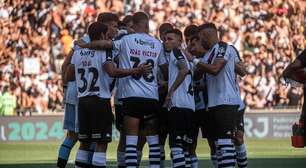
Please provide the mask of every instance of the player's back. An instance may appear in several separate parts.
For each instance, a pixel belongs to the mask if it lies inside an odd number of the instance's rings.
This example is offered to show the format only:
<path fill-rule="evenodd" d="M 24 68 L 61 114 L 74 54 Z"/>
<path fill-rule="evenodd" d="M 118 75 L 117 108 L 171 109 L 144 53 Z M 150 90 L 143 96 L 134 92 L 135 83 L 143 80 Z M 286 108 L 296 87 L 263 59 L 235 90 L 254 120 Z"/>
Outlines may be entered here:
<path fill-rule="evenodd" d="M 109 88 L 109 84 L 110 78 L 107 73 L 103 70 L 103 64 L 106 60 L 106 53 L 107 52 L 103 51 L 92 50 L 84 48 L 85 49 L 80 49 L 75 51 L 72 59 L 72 65 L 73 63 L 75 67 L 76 83 L 77 83 L 78 97 L 93 96 L 97 96 L 103 98 L 110 98 L 111 96 Z"/>
<path fill-rule="evenodd" d="M 160 55 L 164 53 L 162 53 L 162 46 L 159 40 L 147 34 L 143 33 L 137 33 L 133 34 L 127 35 L 122 38 L 120 47 L 121 53 L 119 57 L 119 67 L 126 69 L 137 67 L 141 64 L 148 64 L 152 65 L 152 72 L 148 74 L 140 75 L 135 75 L 123 78 L 120 81 L 122 89 L 122 98 L 135 97 L 154 99 L 158 100 L 157 72 L 157 67 L 159 63 Z"/>

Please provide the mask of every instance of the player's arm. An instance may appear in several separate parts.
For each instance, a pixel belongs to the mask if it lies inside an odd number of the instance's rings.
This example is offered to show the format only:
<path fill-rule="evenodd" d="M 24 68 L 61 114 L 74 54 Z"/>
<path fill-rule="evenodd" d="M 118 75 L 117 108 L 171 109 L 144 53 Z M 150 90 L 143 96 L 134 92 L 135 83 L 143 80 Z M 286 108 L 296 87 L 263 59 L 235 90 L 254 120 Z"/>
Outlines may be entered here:
<path fill-rule="evenodd" d="M 110 61 L 108 61 L 103 64 L 103 68 L 108 74 L 111 77 L 121 78 L 124 77 L 136 74 L 142 74 L 151 71 L 152 67 L 150 65 L 146 65 L 142 64 L 135 68 L 127 69 L 118 68 Z"/>
<path fill-rule="evenodd" d="M 202 62 L 201 63 L 199 59 L 194 59 L 193 62 L 197 69 L 197 71 L 199 74 L 208 73 L 214 75 L 218 75 L 218 74 L 223 68 L 226 65 L 227 61 L 225 59 L 221 58 L 217 58 L 215 59 L 213 64 L 207 64 Z"/>
<path fill-rule="evenodd" d="M 176 58 L 176 65 L 179 71 L 178 75 L 177 75 L 175 80 L 173 84 L 172 85 L 169 90 L 168 95 L 172 95 L 174 92 L 184 80 L 186 76 L 189 72 L 188 65 L 187 67 L 187 62 L 184 57 L 182 51 L 178 49 L 174 49 L 172 52 L 172 53 Z"/>
<path fill-rule="evenodd" d="M 98 50 L 111 49 L 113 46 L 113 44 L 111 40 L 99 40 L 93 41 L 89 43 L 84 42 L 84 41 L 79 40 L 75 42 L 75 45 L 77 45 L 81 47 L 82 48 L 86 48 Z"/>
<path fill-rule="evenodd" d="M 240 63 L 236 63 L 235 66 L 235 73 L 242 77 L 245 77 L 243 76 L 247 75 L 247 71 L 245 66 L 244 66 L 242 62 L 238 62 Z"/>
<path fill-rule="evenodd" d="M 107 51 L 106 49 L 106 60 L 103 65 L 103 69 L 107 72 L 110 77 L 115 77 L 120 78 L 132 75 L 147 73 L 152 70 L 152 69 L 151 65 L 146 65 L 142 64 L 137 67 L 128 69 L 117 68 L 113 62 L 113 55 L 112 50 L 108 49 Z M 114 58 L 117 62 L 119 62 L 118 57 L 118 56 Z"/>
<path fill-rule="evenodd" d="M 68 81 L 67 81 L 65 77 L 66 71 L 68 67 L 68 65 L 70 65 L 73 53 L 73 49 L 72 51 L 71 49 L 67 56 L 64 60 L 64 61 L 61 67 L 62 71 L 61 76 L 62 74 L 62 80 L 64 85 L 67 84 Z"/>
<path fill-rule="evenodd" d="M 69 64 L 65 73 L 64 78 L 64 80 L 67 82 L 76 80 L 75 79 L 75 66 L 73 64 Z"/>
<path fill-rule="evenodd" d="M 172 95 L 174 92 L 181 84 L 182 83 L 189 72 L 189 70 L 187 66 L 187 62 L 183 59 L 179 60 L 178 59 L 176 66 L 177 64 L 177 66 L 179 70 L 179 72 L 172 86 L 170 87 L 169 92 L 168 94 Z"/>
<path fill-rule="evenodd" d="M 177 64 L 177 66 L 179 70 L 179 72 L 172 86 L 171 86 L 165 99 L 165 103 L 164 105 L 165 107 L 169 107 L 171 103 L 171 99 L 173 94 L 175 91 L 181 84 L 182 83 L 189 72 L 189 70 L 187 66 L 187 62 L 183 59 L 179 60 L 178 59 L 176 66 Z"/>

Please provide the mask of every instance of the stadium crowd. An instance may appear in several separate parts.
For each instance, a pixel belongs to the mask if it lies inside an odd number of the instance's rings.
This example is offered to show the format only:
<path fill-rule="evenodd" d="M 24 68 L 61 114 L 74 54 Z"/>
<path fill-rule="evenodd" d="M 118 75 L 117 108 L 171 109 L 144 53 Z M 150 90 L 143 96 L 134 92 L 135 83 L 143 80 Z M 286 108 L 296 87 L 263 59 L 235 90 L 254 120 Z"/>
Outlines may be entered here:
<path fill-rule="evenodd" d="M 306 3 L 299 0 L 170 0 L 137 0 L 131 1 L 127 0 L 125 5 L 123 0 L 76 0 L 66 1 L 56 0 L 52 1 L 30 0 L 26 1 L 22 0 L 1 0 L 0 7 L 0 56 L 0 115 L 10 114 L 16 107 L 16 111 L 28 112 L 33 111 L 42 113 L 50 110 L 54 111 L 62 109 L 62 103 L 63 95 L 60 72 L 60 66 L 64 57 L 68 54 L 74 39 L 81 37 L 89 23 L 95 20 L 98 13 L 107 11 L 116 12 L 121 16 L 139 10 L 147 12 L 151 17 L 150 25 L 152 34 L 156 35 L 160 24 L 168 22 L 183 30 L 188 24 L 200 24 L 206 21 L 214 22 L 218 26 L 221 39 L 234 45 L 239 51 L 245 63 L 250 74 L 240 82 L 241 90 L 241 95 L 249 108 L 260 108 L 302 105 L 302 88 L 285 87 L 279 80 L 279 76 L 286 65 L 300 52 L 306 47 L 305 35 L 306 17 Z M 13 101 L 7 101 L 7 96 Z"/>

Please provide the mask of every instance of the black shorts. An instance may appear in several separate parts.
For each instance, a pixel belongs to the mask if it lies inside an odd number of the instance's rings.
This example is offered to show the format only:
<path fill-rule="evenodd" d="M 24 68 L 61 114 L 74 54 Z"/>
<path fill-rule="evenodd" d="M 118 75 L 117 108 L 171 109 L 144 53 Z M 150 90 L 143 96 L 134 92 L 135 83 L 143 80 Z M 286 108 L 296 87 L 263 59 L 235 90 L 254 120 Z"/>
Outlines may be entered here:
<path fill-rule="evenodd" d="M 157 119 L 157 113 L 159 109 L 159 105 L 157 100 L 153 99 L 141 98 L 132 97 L 134 98 L 126 98 L 122 99 L 123 105 L 123 111 L 124 111 L 126 116 L 137 118 L 140 120 L 140 128 L 143 128 L 147 120 L 148 121 L 149 121 L 153 119 Z"/>
<path fill-rule="evenodd" d="M 214 137 L 214 129 L 213 114 L 210 110 L 206 110 L 205 108 L 205 110 L 201 115 L 201 128 L 202 138 L 213 139 Z"/>
<path fill-rule="evenodd" d="M 79 115 L 79 139 L 80 141 L 89 142 L 111 142 L 112 136 L 112 126 L 113 116 L 110 101 L 110 99 L 103 99 L 96 96 L 89 96 L 80 98 L 79 99 L 78 113 Z"/>
<path fill-rule="evenodd" d="M 200 129 L 202 133 L 203 116 L 205 112 L 204 110 L 206 109 L 202 109 L 200 110 L 196 110 L 196 111 L 192 113 L 192 131 L 191 129 L 192 134 L 191 132 L 192 139 L 197 139 L 198 137 L 199 129 Z"/>
<path fill-rule="evenodd" d="M 159 135 L 162 136 L 167 136 L 168 132 L 168 109 L 161 106 L 160 106 L 159 110 L 157 114 L 158 115 L 159 129 Z"/>
<path fill-rule="evenodd" d="M 176 140 L 181 139 L 185 142 L 189 144 L 191 144 L 193 141 L 192 133 L 191 131 L 193 127 L 192 124 L 192 116 L 194 112 L 194 111 L 190 109 L 182 108 L 172 107 L 169 112 L 168 115 L 168 119 L 169 139 L 170 147 L 174 145 L 178 141 Z"/>
<path fill-rule="evenodd" d="M 212 129 L 211 131 L 213 139 L 230 138 L 234 137 L 233 136 L 234 131 L 235 127 L 235 122 L 236 116 L 238 109 L 239 106 L 237 105 L 220 105 L 210 108 L 209 109 L 211 116 L 212 114 L 211 120 L 212 118 Z"/>
<path fill-rule="evenodd" d="M 117 130 L 120 131 L 122 130 L 123 126 L 124 118 L 124 114 L 125 116 L 123 109 L 123 105 L 115 104 L 115 125 Z"/>
<path fill-rule="evenodd" d="M 235 130 L 244 132 L 244 115 L 245 109 L 243 109 L 241 110 L 236 113 L 235 126 Z"/>

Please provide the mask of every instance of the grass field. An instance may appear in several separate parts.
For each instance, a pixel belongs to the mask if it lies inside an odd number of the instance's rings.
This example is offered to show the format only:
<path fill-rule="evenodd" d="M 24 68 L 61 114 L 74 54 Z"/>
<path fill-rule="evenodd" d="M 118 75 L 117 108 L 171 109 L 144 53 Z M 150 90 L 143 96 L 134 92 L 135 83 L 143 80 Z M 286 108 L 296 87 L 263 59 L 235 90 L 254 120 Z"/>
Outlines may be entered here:
<path fill-rule="evenodd" d="M 289 139 L 287 140 L 247 140 L 247 144 L 249 159 L 249 168 L 306 168 L 306 148 L 301 149 L 291 148 Z M 58 147 L 61 142 L 40 143 L 42 142 L 29 142 L 27 143 L 0 143 L 0 168 L 54 168 L 56 160 Z M 207 142 L 204 140 L 200 140 L 197 150 L 198 155 L 200 160 L 199 165 L 200 168 L 207 167 L 211 167 L 208 150 Z M 116 148 L 117 142 L 112 142 L 109 147 L 107 155 L 108 159 L 108 167 L 116 167 L 115 157 L 116 159 Z M 74 147 L 74 148 L 71 154 L 68 167 L 72 168 L 77 146 Z M 144 153 L 144 163 L 142 163 L 142 167 L 147 167 L 147 147 Z M 170 168 L 170 164 L 169 160 L 167 164 Z M 168 154 L 167 159 L 168 161 L 170 156 Z M 169 154 L 169 149 L 167 148 L 167 153 Z"/>

